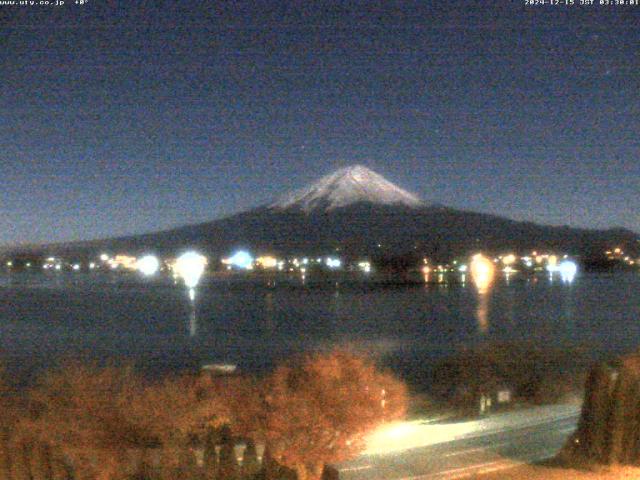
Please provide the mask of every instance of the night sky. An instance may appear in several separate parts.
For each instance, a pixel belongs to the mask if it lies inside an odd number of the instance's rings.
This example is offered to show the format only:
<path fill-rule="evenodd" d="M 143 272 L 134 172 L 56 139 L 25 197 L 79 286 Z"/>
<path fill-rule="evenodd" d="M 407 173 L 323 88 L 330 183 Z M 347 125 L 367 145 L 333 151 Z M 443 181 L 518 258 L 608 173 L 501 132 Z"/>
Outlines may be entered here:
<path fill-rule="evenodd" d="M 121 1 L 93 0 L 81 7 L 68 0 L 66 7 L 0 7 L 0 245 L 85 239 L 151 231 L 211 219 L 256 206 L 344 165 L 362 163 L 428 201 L 543 223 L 593 227 L 623 226 L 640 232 L 640 6 L 524 6 L 525 0 L 486 2 L 321 2 Z"/>

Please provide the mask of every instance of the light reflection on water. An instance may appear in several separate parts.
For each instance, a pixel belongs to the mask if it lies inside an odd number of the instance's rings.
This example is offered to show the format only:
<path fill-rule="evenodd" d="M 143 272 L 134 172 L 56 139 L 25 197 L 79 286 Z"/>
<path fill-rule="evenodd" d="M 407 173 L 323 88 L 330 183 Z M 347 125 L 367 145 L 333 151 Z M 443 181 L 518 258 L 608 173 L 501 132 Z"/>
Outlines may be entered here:
<path fill-rule="evenodd" d="M 533 278 L 513 274 L 508 286 L 500 274 L 487 288 L 479 288 L 475 282 L 393 287 L 359 287 L 342 283 L 337 287 L 333 284 L 321 287 L 271 286 L 243 283 L 203 281 L 191 301 L 185 287 L 167 282 L 144 283 L 133 279 L 97 278 L 78 274 L 64 276 L 0 277 L 0 357 L 18 363 L 47 362 L 52 355 L 70 355 L 83 351 L 100 358 L 110 356 L 130 358 L 155 365 L 181 366 L 214 361 L 248 362 L 254 365 L 265 364 L 294 352 L 348 342 L 381 355 L 395 355 L 428 359 L 446 354 L 454 348 L 486 341 L 531 340 L 547 344 L 568 342 L 593 344 L 603 350 L 633 348 L 640 343 L 640 277 L 634 274 L 596 275 L 582 274 L 570 285 L 545 276 Z"/>
<path fill-rule="evenodd" d="M 197 319 L 196 298 L 195 291 L 192 287 L 189 291 L 189 304 L 190 308 L 189 315 L 189 336 L 194 338 L 197 334 L 197 326 L 198 328 Z"/>
<path fill-rule="evenodd" d="M 478 294 L 478 305 L 476 311 L 476 315 L 478 322 L 478 327 L 480 332 L 484 334 L 488 332 L 489 326 L 489 292 L 483 292 Z"/>
<path fill-rule="evenodd" d="M 191 310 L 189 318 L 189 336 L 194 338 L 197 334 L 197 319 L 195 307 L 194 306 Z"/>
<path fill-rule="evenodd" d="M 471 276 L 477 291 L 478 299 L 478 304 L 476 310 L 476 316 L 478 323 L 478 328 L 481 334 L 486 334 L 489 329 L 489 305 L 490 297 L 495 278 L 495 268 L 492 262 L 481 254 L 473 256 L 470 266 Z M 509 285 L 508 274 L 505 280 L 508 287 Z"/>

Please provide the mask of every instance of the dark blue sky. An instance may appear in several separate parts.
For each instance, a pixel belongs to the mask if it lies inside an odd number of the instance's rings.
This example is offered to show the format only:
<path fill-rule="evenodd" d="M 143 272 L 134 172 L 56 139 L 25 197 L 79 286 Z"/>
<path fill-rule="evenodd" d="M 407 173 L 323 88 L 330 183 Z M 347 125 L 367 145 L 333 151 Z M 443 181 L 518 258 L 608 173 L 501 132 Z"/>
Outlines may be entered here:
<path fill-rule="evenodd" d="M 83 239 L 142 232 L 207 220 L 264 203 L 288 189 L 301 186 L 338 167 L 360 162 L 432 202 L 545 223 L 595 227 L 623 226 L 640 231 L 640 6 L 524 7 L 524 1 L 472 2 L 312 2 L 122 1 L 92 0 L 85 7 L 0 7 L 0 244 Z"/>

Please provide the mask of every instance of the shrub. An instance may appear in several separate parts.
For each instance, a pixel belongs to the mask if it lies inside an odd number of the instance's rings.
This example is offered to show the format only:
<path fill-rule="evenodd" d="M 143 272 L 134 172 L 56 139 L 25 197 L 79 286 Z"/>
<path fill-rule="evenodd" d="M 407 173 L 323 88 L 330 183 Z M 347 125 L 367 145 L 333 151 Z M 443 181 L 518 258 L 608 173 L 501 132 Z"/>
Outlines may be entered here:
<path fill-rule="evenodd" d="M 403 384 L 388 374 L 378 371 L 368 359 L 343 351 L 338 350 L 327 354 L 309 355 L 296 362 L 279 367 L 266 381 L 264 387 L 264 408 L 262 430 L 275 460 L 296 471 L 299 480 L 319 479 L 325 464 L 347 460 L 358 454 L 363 446 L 364 435 L 384 421 L 397 418 L 405 414 L 407 404 L 406 390 Z"/>

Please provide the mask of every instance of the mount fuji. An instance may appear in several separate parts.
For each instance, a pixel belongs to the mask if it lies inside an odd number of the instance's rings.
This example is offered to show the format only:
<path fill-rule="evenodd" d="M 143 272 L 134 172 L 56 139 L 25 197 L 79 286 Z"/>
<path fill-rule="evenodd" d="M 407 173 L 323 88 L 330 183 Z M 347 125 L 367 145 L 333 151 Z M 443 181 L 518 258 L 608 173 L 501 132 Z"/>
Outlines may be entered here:
<path fill-rule="evenodd" d="M 381 205 L 402 205 L 410 207 L 419 207 L 424 206 L 424 202 L 416 196 L 404 190 L 390 182 L 380 175 L 361 165 L 357 165 L 340 169 L 333 173 L 323 177 L 314 184 L 286 195 L 270 206 L 271 208 L 284 210 L 294 208 L 307 212 L 322 210 L 329 211 L 358 203 L 367 203 Z"/>
<path fill-rule="evenodd" d="M 264 253 L 287 255 L 321 255 L 338 251 L 342 255 L 365 256 L 389 256 L 411 254 L 425 255 L 437 260 L 447 260 L 456 255 L 464 255 L 480 250 L 503 252 L 507 250 L 528 251 L 535 249 L 555 249 L 576 255 L 596 256 L 615 245 L 624 247 L 625 251 L 640 254 L 639 234 L 623 229 L 591 230 L 557 226 L 547 226 L 480 213 L 460 210 L 427 203 L 364 166 L 357 165 L 338 170 L 301 189 L 289 193 L 269 204 L 214 221 L 147 234 L 101 240 L 42 246 L 35 249 L 41 253 L 92 256 L 102 250 L 135 253 L 152 252 L 173 255 L 187 248 L 196 248 L 212 256 L 226 256 L 235 249 L 246 248 L 257 254 Z"/>

